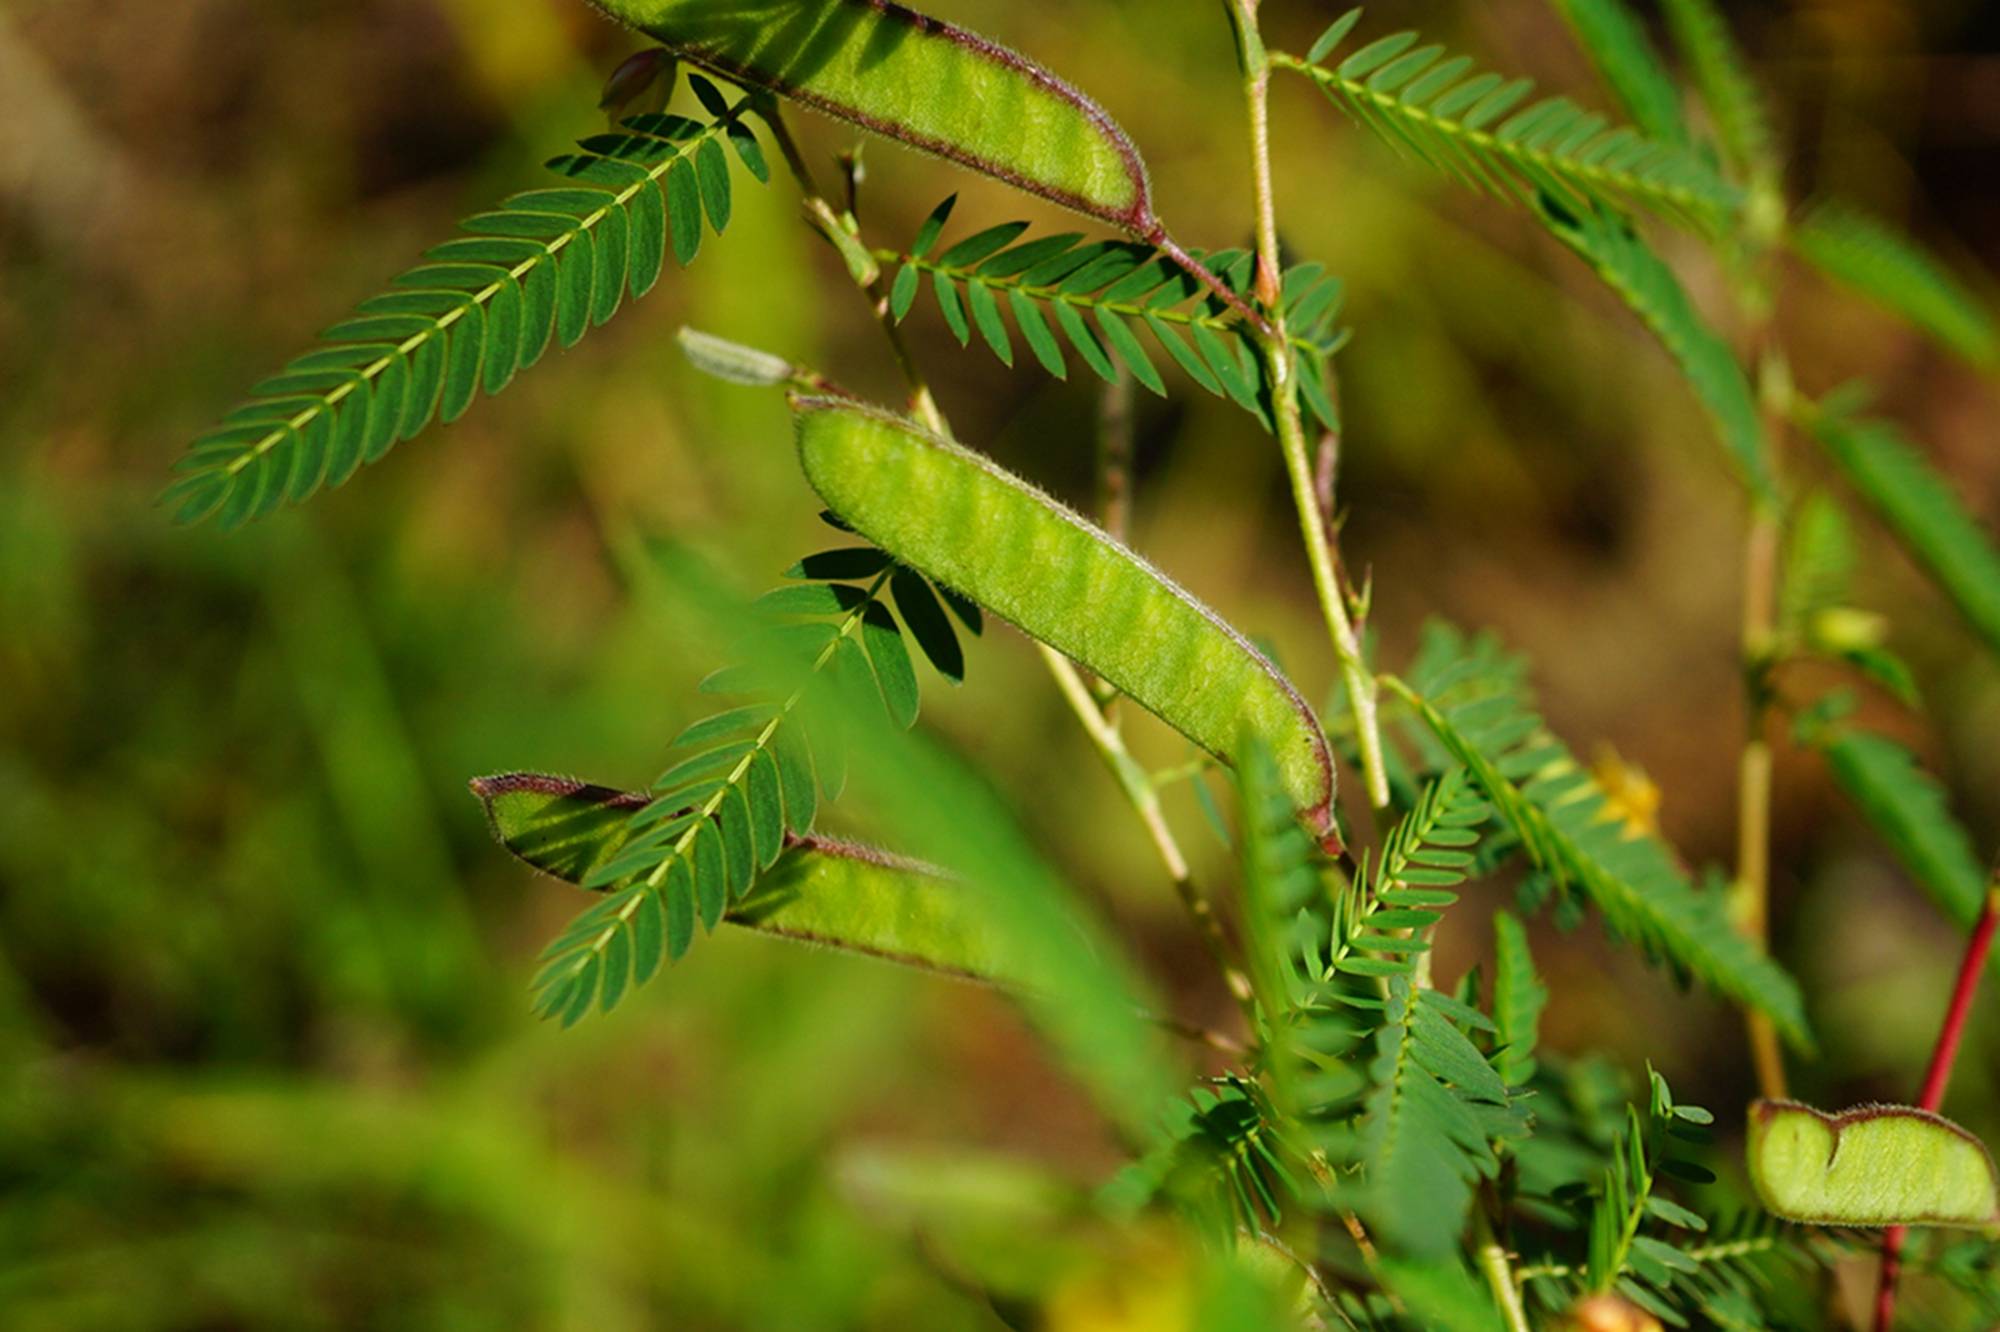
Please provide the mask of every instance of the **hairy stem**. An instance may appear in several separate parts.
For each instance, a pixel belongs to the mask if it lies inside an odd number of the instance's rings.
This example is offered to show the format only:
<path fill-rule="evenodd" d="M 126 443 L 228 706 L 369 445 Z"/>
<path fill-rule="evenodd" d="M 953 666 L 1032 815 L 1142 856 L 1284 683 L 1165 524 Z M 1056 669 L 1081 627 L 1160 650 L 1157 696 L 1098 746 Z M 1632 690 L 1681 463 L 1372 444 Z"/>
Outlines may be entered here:
<path fill-rule="evenodd" d="M 1531 1332 L 1524 1304 L 1505 1249 L 1496 1237 L 1482 1205 L 1474 1208 L 1474 1239 L 1478 1265 L 1501 1312 L 1508 1332 Z"/>
<path fill-rule="evenodd" d="M 1201 283 L 1228 307 L 1244 319 L 1261 337 L 1276 336 L 1276 325 L 1261 313 L 1253 309 L 1216 274 L 1182 247 L 1169 235 L 1162 230 L 1147 237 L 1146 242 L 1153 245 L 1165 256 Z"/>
<path fill-rule="evenodd" d="M 1270 313 L 1270 331 L 1259 339 L 1271 384 L 1277 430 L 1317 596 L 1341 670 L 1353 719 L 1370 806 L 1380 810 L 1390 801 L 1378 716 L 1378 688 L 1365 663 L 1358 633 L 1348 609 L 1321 506 L 1311 445 L 1307 440 L 1279 294 L 1283 272 L 1276 225 L 1275 196 L 1269 150 L 1268 86 L 1270 67 L 1259 43 L 1244 39 L 1244 89 L 1249 112 L 1257 221 L 1257 288 Z M 1239 34 L 1254 34 L 1257 20 L 1255 0 L 1239 0 Z"/>
<path fill-rule="evenodd" d="M 1340 454 L 1340 436 L 1337 430 L 1329 429 L 1322 431 L 1316 456 L 1314 473 L 1315 495 L 1319 505 L 1322 522 L 1328 531 L 1336 531 L 1336 499 Z"/>
<path fill-rule="evenodd" d="M 1969 939 L 1918 1102 L 1918 1108 L 1934 1112 L 1940 1108 L 1972 1004 L 2000 916 L 2000 873 L 1996 873 L 1981 915 Z M 1884 1234 L 1874 1322 L 1875 1332 L 1890 1332 L 1894 1317 L 1902 1253 L 1908 1227 L 1892 1226 Z"/>
<path fill-rule="evenodd" d="M 1246 1016 L 1252 1016 L 1250 979 L 1236 961 L 1211 903 L 1195 881 L 1185 858 L 1165 819 L 1156 788 L 1125 745 L 1122 734 L 1107 721 L 1074 663 L 1049 646 L 1037 644 L 1046 666 L 1095 748 L 1141 820 L 1185 908 Z"/>
<path fill-rule="evenodd" d="M 849 260 L 850 273 L 867 298 L 895 357 L 908 389 L 911 415 L 938 434 L 949 436 L 950 429 L 890 309 L 890 288 L 880 268 L 859 244 L 852 210 L 838 211 L 820 194 L 812 174 L 780 110 L 771 102 L 759 108 L 801 193 L 808 221 Z M 853 176 L 848 173 L 851 189 Z"/>
<path fill-rule="evenodd" d="M 1746 733 L 1739 759 L 1737 865 L 1730 906 L 1736 926 L 1762 948 L 1769 948 L 1768 910 L 1773 754 L 1768 734 L 1773 700 L 1772 676 L 1777 664 L 1776 598 L 1783 527 L 1781 511 L 1770 501 L 1754 500 L 1745 549 L 1741 641 Z M 1786 1099 L 1787 1081 L 1779 1039 L 1767 1014 L 1746 1011 L 1746 1028 L 1761 1095 L 1767 1099 Z M 1767 441 L 1774 451 L 1791 409 L 1790 377 L 1781 352 L 1767 344 L 1760 363 L 1760 404 Z M 1768 322 L 1759 337 L 1769 338 Z"/>

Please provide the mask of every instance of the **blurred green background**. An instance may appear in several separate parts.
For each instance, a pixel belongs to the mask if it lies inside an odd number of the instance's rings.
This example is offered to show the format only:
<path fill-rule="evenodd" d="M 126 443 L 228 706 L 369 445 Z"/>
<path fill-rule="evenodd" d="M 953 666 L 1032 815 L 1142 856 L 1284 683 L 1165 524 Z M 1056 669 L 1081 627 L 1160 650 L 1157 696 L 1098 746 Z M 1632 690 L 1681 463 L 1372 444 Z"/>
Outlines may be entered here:
<path fill-rule="evenodd" d="M 170 529 L 150 503 L 184 441 L 349 307 L 599 119 L 601 77 L 637 44 L 575 0 L 12 0 L 0 10 L 0 1326 L 43 1329 L 302 1327 L 992 1327 L 839 1182 L 842 1155 L 880 1141 L 1036 1155 L 1087 1181 L 1115 1161 L 1110 1136 L 1009 1007 L 982 991 L 726 932 L 615 1014 L 562 1034 L 527 1017 L 532 956 L 578 903 L 489 844 L 466 778 L 523 767 L 642 785 L 713 665 L 628 573 L 636 538 L 671 534 L 760 585 L 827 537 L 793 465 L 782 401 L 692 374 L 671 343 L 682 322 L 757 343 L 889 398 L 896 380 L 835 258 L 799 223 L 789 186 L 741 189 L 732 233 L 607 329 L 333 493 L 234 536 Z M 1663 787 L 1662 825 L 1694 862 L 1727 861 L 1732 839 L 1740 505 L 1698 411 L 1639 328 L 1525 220 L 1387 156 L 1299 83 L 1276 100 L 1286 242 L 1348 277 L 1355 340 L 1344 354 L 1346 553 L 1374 574 L 1382 660 L 1402 662 L 1427 615 L 1496 628 L 1534 655 L 1550 719 L 1586 754 L 1601 740 Z M 1794 195 L 1829 189 L 1902 221 L 1974 274 L 2000 266 L 2000 15 L 1978 2 L 1732 5 L 1795 151 Z M 1797 1072 L 1800 1092 L 1826 1104 L 1914 1094 L 1957 944 L 1806 757 L 1779 766 L 1775 946 L 1808 983 L 1828 1057 Z M 1221 11 L 1206 0 L 947 0 L 936 7 L 1083 81 L 1141 142 L 1175 233 L 1210 248 L 1245 239 L 1247 172 L 1234 68 Z M 1230 1012 L 1131 818 L 1019 636 L 999 629 L 976 648 L 965 687 L 927 686 L 930 722 L 989 771 L 1055 864 L 1120 923 L 1185 1018 L 1226 1024 Z M 1272 640 L 1309 695 L 1332 679 L 1275 451 L 1241 414 L 1179 382 L 1175 401 L 1139 403 L 1138 545 L 1239 624 Z M 1673 987 L 1590 929 L 1535 938 L 1555 996 L 1545 1041 L 1658 1064 L 1686 1099 L 1735 1115 L 1750 1086 L 1735 1015 Z M 1989 521 L 2000 503 L 1993 386 L 1799 271 L 1780 314 L 1808 391 L 1865 373 Z M 1861 599 L 1890 611 L 1936 725 L 1867 708 L 1934 763 L 1984 851 L 2000 831 L 2000 676 L 1901 556 L 1877 544 Z M 913 336 L 960 433 L 1076 502 L 1089 503 L 1094 389 L 955 351 L 927 302 Z M 1603 105 L 1582 59 L 1545 6 L 1414 3 L 1376 14 Z M 903 244 L 939 197 L 960 189 L 959 228 L 1055 215 L 875 142 L 861 212 L 880 243 Z M 1983 1004 L 1947 1111 L 2000 1138 L 2000 1000 Z M 1227 884 L 1228 858 L 1181 790 L 1170 809 L 1207 882 Z M 1277 40 L 1300 49 L 1338 6 L 1266 0 Z M 1482 914 L 1445 923 L 1443 977 L 1482 955 Z M 800 122 L 817 162 L 851 144 L 838 126 Z M 1181 742 L 1134 722 L 1143 754 L 1176 763 Z"/>

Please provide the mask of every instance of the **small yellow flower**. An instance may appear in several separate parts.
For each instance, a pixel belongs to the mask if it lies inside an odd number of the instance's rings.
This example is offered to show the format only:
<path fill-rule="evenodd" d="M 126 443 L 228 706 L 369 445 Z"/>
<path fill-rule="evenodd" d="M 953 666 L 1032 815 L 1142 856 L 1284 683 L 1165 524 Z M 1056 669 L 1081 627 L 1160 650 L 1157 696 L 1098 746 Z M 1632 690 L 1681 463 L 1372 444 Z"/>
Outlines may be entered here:
<path fill-rule="evenodd" d="M 1592 766 L 1591 777 L 1607 799 L 1601 818 L 1621 822 L 1627 839 L 1650 835 L 1658 831 L 1657 815 L 1661 802 L 1661 790 L 1639 767 L 1625 762 L 1610 745 L 1601 745 Z"/>

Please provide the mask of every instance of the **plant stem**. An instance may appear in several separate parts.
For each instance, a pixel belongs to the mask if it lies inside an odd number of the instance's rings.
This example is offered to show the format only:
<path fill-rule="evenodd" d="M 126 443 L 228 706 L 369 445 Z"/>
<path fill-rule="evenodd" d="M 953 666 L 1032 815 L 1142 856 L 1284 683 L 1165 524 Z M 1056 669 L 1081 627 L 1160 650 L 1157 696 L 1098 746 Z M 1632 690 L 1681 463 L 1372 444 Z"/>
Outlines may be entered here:
<path fill-rule="evenodd" d="M 1244 58 L 1244 87 L 1249 113 L 1257 224 L 1257 290 L 1269 313 L 1272 327 L 1259 339 L 1271 384 L 1277 431 L 1318 599 L 1345 682 L 1370 805 L 1379 810 L 1389 803 L 1389 791 L 1379 726 L 1377 685 L 1366 666 L 1354 622 L 1349 614 L 1321 508 L 1311 447 L 1306 438 L 1280 297 L 1283 273 L 1276 223 L 1275 196 L 1269 150 L 1268 84 L 1271 66 L 1255 36 L 1257 17 L 1255 0 L 1237 0 Z"/>
<path fill-rule="evenodd" d="M 1768 902 L 1773 753 L 1768 737 L 1772 696 L 1771 679 L 1775 633 L 1775 602 L 1780 524 L 1776 510 L 1760 502 L 1751 518 L 1744 564 L 1742 647 L 1747 720 L 1745 741 L 1739 758 L 1737 871 L 1732 893 L 1731 914 L 1738 928 L 1761 947 L 1768 947 L 1769 929 Z M 1787 1081 L 1777 1033 L 1767 1014 L 1751 1009 L 1746 1014 L 1747 1030 L 1761 1095 L 1767 1099 L 1785 1099 Z"/>
<path fill-rule="evenodd" d="M 1248 1049 L 1243 1042 L 1225 1033 L 1184 1022 L 1172 1016 L 1151 1016 L 1149 1020 L 1162 1030 L 1179 1038 L 1220 1052 L 1234 1061 L 1241 1061 L 1248 1053 Z"/>
<path fill-rule="evenodd" d="M 1474 1236 L 1478 1265 L 1492 1292 L 1503 1317 L 1508 1332 L 1531 1332 L 1526 1312 L 1506 1251 L 1496 1238 L 1483 1206 L 1474 1206 Z"/>
<path fill-rule="evenodd" d="M 1073 662 L 1047 645 L 1037 644 L 1046 666 L 1095 748 L 1141 820 L 1183 904 L 1246 1016 L 1254 1018 L 1251 1008 L 1252 988 L 1248 977 L 1235 960 L 1214 908 L 1196 882 L 1164 816 L 1155 786 L 1127 748 L 1119 731 L 1107 721 Z"/>
<path fill-rule="evenodd" d="M 1976 990 L 2000 919 L 2000 874 L 1996 874 L 1980 917 L 1967 944 L 1917 1105 L 1921 1109 L 1934 1112 L 1941 1106 Z M 1893 1322 L 1903 1246 L 1908 1227 L 1894 1226 L 1885 1231 L 1875 1311 L 1874 1332 L 1889 1332 Z"/>
<path fill-rule="evenodd" d="M 1682 1250 L 1684 1256 L 1697 1263 L 1725 1261 L 1768 1252 L 1777 1246 L 1776 1237 L 1764 1236 L 1689 1247 Z M 1565 1280 L 1579 1275 L 1584 1270 L 1579 1266 L 1555 1262 L 1548 1262 L 1520 1266 L 1513 1274 L 1522 1286 L 1533 1279 Z"/>
<path fill-rule="evenodd" d="M 811 172 L 779 109 L 769 102 L 759 108 L 803 196 L 803 205 L 810 223 L 844 255 L 857 286 L 864 292 L 898 363 L 908 389 L 911 414 L 933 431 L 948 437 L 951 433 L 921 370 L 914 359 L 891 310 L 889 286 L 880 267 L 859 243 L 852 211 L 838 212 L 820 193 Z"/>

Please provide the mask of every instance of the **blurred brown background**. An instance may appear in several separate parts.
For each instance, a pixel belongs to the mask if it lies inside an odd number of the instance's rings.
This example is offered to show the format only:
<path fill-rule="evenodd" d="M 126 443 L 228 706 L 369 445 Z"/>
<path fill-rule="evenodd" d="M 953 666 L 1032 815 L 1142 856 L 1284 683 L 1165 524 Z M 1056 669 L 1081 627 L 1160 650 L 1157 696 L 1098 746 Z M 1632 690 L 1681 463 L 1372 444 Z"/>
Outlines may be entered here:
<path fill-rule="evenodd" d="M 629 581 L 621 553 L 639 533 L 692 540 L 758 586 L 826 537 L 792 462 L 782 402 L 695 376 L 671 343 L 682 322 L 759 344 L 888 397 L 896 380 L 836 260 L 798 221 L 788 184 L 741 185 L 732 233 L 600 333 L 330 494 L 233 537 L 170 528 L 150 505 L 181 445 L 322 328 L 600 119 L 601 77 L 637 44 L 576 0 L 13 1 L 0 10 L 0 1323 L 31 1328 L 960 1326 L 968 1309 L 842 1195 L 828 1162 L 871 1137 L 1033 1150 L 1089 1176 L 1109 1161 L 1103 1130 L 1007 1007 L 983 993 L 758 939 L 719 937 L 614 1015 L 560 1035 L 525 1014 L 531 957 L 576 903 L 490 846 L 464 779 L 517 767 L 644 783 L 710 667 Z M 1698 409 L 1638 326 L 1524 218 L 1394 159 L 1298 82 L 1276 99 L 1285 240 L 1349 281 L 1342 486 L 1348 559 L 1374 571 L 1382 661 L 1404 661 L 1426 616 L 1495 628 L 1533 656 L 1550 719 L 1583 755 L 1606 743 L 1664 788 L 1661 823 L 1693 863 L 1727 862 L 1732 845 L 1741 507 Z M 1793 152 L 1792 196 L 1833 191 L 1910 226 L 1991 296 L 2000 253 L 2000 11 L 1987 4 L 1828 1 L 1730 6 Z M 1914 1094 L 1957 944 L 1808 758 L 1786 757 L 1777 776 L 1777 949 L 1808 983 L 1828 1058 L 1798 1072 L 1801 1093 L 1829 1103 Z M 936 7 L 1083 82 L 1143 145 L 1164 216 L 1191 245 L 1246 238 L 1244 134 L 1226 26 L 1212 2 L 947 0 Z M 964 688 L 926 687 L 930 721 L 992 772 L 1053 860 L 1124 925 L 1184 1014 L 1223 1022 L 1227 1011 L 1132 820 L 1018 636 L 998 630 L 976 649 Z M 1173 402 L 1141 401 L 1137 545 L 1249 631 L 1268 636 L 1312 697 L 1332 678 L 1275 450 L 1242 415 L 1172 377 Z M 1798 270 L 1780 315 L 1805 390 L 1865 375 L 1989 523 L 2000 509 L 1995 385 Z M 1686 1098 L 1734 1113 L 1749 1089 L 1736 1018 L 1603 945 L 1595 926 L 1535 936 L 1554 994 L 1546 1042 L 1659 1065 Z M 1985 852 L 2000 833 L 2000 672 L 1866 520 L 1860 601 L 1891 613 L 1933 724 L 1871 698 L 1866 714 L 1926 754 Z M 955 351 L 926 301 L 916 342 L 960 433 L 1076 502 L 1089 503 L 1095 388 Z M 1530 2 L 1383 6 L 1366 31 L 1416 26 L 1489 64 L 1608 105 L 1559 20 Z M 863 217 L 879 244 L 904 244 L 939 197 L 961 191 L 956 227 L 1065 220 L 880 142 L 868 145 Z M 1983 1006 L 1949 1108 L 1992 1140 L 2000 1130 L 2000 1028 Z M 1210 883 L 1227 884 L 1229 859 L 1181 792 L 1170 810 Z M 1267 0 L 1277 40 L 1301 50 L 1339 7 Z M 1480 914 L 1446 922 L 1445 976 L 1482 954 Z M 1718 279 L 1685 237 L 1661 237 L 1714 309 Z M 851 144 L 839 126 L 802 121 L 817 161 Z M 1143 753 L 1176 763 L 1181 742 L 1140 724 Z"/>

